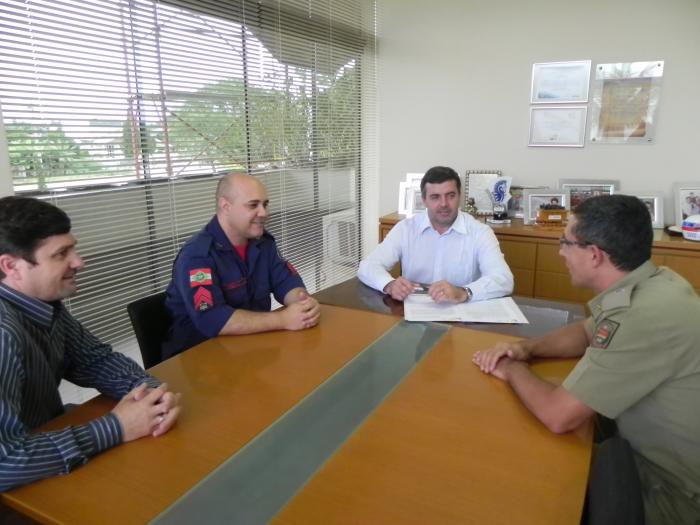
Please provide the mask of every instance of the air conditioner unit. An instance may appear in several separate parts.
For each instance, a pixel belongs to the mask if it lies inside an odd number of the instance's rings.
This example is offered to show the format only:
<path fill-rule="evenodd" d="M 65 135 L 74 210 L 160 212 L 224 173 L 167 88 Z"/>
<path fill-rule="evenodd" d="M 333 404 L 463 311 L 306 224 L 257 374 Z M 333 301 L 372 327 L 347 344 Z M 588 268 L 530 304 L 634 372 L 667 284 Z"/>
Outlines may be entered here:
<path fill-rule="evenodd" d="M 355 267 L 358 263 L 358 228 L 355 209 L 349 209 L 322 216 L 323 234 L 324 260 L 336 264 L 351 266 Z"/>
<path fill-rule="evenodd" d="M 358 240 L 359 228 L 357 221 L 357 213 L 355 208 L 345 210 L 322 216 L 323 240 L 322 280 L 324 288 L 345 281 L 355 275 L 359 261 L 359 244 Z"/>

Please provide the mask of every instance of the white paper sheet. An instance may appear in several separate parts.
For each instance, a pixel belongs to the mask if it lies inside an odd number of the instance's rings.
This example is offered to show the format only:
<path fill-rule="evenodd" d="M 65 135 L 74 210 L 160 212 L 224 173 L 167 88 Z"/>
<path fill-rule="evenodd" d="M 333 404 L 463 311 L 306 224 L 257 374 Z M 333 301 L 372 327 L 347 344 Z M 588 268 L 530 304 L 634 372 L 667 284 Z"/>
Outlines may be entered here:
<path fill-rule="evenodd" d="M 411 294 L 404 302 L 404 316 L 407 321 L 447 321 L 493 323 L 516 324 L 529 324 L 529 322 L 512 298 L 507 297 L 483 301 L 455 304 L 440 304 L 433 301 L 428 295 L 420 294 Z"/>

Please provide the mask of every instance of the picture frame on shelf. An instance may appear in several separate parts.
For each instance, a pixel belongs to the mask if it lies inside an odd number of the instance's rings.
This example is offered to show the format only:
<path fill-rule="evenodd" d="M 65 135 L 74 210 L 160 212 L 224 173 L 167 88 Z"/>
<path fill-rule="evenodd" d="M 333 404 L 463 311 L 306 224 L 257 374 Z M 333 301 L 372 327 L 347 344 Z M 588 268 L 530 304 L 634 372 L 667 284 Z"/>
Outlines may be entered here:
<path fill-rule="evenodd" d="M 538 63 L 533 64 L 531 90 L 531 104 L 576 103 L 588 103 L 591 66 L 591 60 Z"/>
<path fill-rule="evenodd" d="M 538 211 L 543 204 L 556 204 L 564 207 L 564 209 L 569 209 L 568 198 L 567 191 L 559 189 L 544 188 L 540 189 L 526 189 L 523 194 L 523 224 L 535 224 Z"/>
<path fill-rule="evenodd" d="M 569 205 L 572 212 L 582 202 L 588 198 L 599 195 L 610 195 L 619 192 L 620 184 L 620 180 L 592 179 L 573 179 L 565 178 L 559 180 L 559 189 L 569 192 Z"/>
<path fill-rule="evenodd" d="M 411 190 L 412 186 L 411 184 L 405 181 L 401 181 L 399 184 L 398 205 L 397 210 L 398 214 L 409 216 L 411 214 L 412 196 Z"/>
<path fill-rule="evenodd" d="M 424 174 L 420 173 L 407 173 L 404 181 L 400 182 L 398 206 L 398 213 L 407 216 L 411 216 L 416 213 L 425 209 L 421 196 L 420 184 Z"/>
<path fill-rule="evenodd" d="M 420 184 L 416 185 L 411 185 L 411 213 L 412 215 L 416 213 L 421 212 L 425 210 L 425 206 L 422 197 L 421 189 L 420 188 Z"/>
<path fill-rule="evenodd" d="M 674 182 L 673 189 L 675 217 L 676 226 L 681 226 L 684 219 L 692 215 L 700 214 L 700 180 L 693 182 Z"/>
<path fill-rule="evenodd" d="M 477 215 L 493 215 L 493 203 L 490 194 L 490 189 L 498 178 L 502 176 L 501 170 L 467 170 L 465 176 L 464 200 L 462 210 L 466 209 L 467 203 L 470 198 L 474 199 L 474 204 L 477 209 Z"/>
<path fill-rule="evenodd" d="M 511 198 L 508 202 L 507 206 L 508 216 L 511 218 L 523 218 L 524 213 L 523 208 L 523 198 L 524 188 L 520 186 L 512 186 L 510 190 Z"/>
<path fill-rule="evenodd" d="M 411 184 L 420 186 L 420 183 L 424 175 L 424 173 L 415 173 L 411 172 L 413 173 L 407 173 L 405 177 L 406 182 L 407 182 Z"/>
<path fill-rule="evenodd" d="M 664 194 L 660 191 L 634 191 L 632 192 L 625 192 L 626 194 L 634 196 L 641 200 L 647 207 L 649 210 L 653 229 L 663 229 L 665 225 L 664 222 Z"/>
<path fill-rule="evenodd" d="M 525 190 L 538 190 L 545 189 L 545 186 L 529 186 L 513 185 L 510 189 L 511 197 L 507 204 L 508 216 L 511 218 L 518 218 L 522 219 L 524 216 L 524 194 Z"/>

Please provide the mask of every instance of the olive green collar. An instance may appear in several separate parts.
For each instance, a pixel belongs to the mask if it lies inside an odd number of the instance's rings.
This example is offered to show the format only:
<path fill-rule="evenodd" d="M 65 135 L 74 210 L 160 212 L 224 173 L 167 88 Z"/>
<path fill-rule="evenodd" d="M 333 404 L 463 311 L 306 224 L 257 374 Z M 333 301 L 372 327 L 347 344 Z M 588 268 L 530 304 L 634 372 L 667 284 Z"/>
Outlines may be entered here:
<path fill-rule="evenodd" d="M 628 273 L 620 280 L 612 286 L 602 292 L 588 302 L 589 309 L 595 321 L 605 312 L 613 309 L 629 307 L 631 300 L 631 294 L 636 285 L 652 276 L 658 269 L 652 261 L 649 260 L 644 263 L 632 271 Z"/>

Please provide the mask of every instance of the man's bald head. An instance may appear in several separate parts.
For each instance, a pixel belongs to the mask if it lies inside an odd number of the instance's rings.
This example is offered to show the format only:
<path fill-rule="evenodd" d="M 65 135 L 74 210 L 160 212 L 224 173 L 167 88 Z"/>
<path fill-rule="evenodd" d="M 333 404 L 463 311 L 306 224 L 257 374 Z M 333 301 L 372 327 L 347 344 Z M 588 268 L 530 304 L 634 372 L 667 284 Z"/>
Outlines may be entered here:
<path fill-rule="evenodd" d="M 225 175 L 219 180 L 216 191 L 217 210 L 220 210 L 221 204 L 221 198 L 225 198 L 231 202 L 244 191 L 250 189 L 264 189 L 264 185 L 255 177 L 241 173 L 230 173 Z"/>
<path fill-rule="evenodd" d="M 216 193 L 217 201 L 217 216 L 224 231 L 234 245 L 242 245 L 249 239 L 260 238 L 264 232 L 264 225 L 268 216 L 267 208 L 269 202 L 266 187 L 256 178 L 248 174 L 228 174 L 221 178 L 218 184 Z"/>

